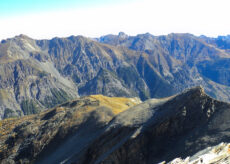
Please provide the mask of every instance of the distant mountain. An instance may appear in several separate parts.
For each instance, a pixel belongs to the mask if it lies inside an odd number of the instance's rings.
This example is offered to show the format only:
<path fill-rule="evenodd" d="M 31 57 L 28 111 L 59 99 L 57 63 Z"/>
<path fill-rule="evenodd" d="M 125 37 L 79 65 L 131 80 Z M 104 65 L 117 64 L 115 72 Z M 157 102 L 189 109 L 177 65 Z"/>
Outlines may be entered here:
<path fill-rule="evenodd" d="M 199 37 L 204 40 L 206 40 L 204 41 L 210 44 L 212 44 L 217 47 L 221 49 L 224 49 L 229 51 L 230 47 L 230 35 L 224 36 L 219 36 L 216 38 L 210 38 L 203 35 Z"/>
<path fill-rule="evenodd" d="M 199 37 L 189 34 L 171 34 L 164 36 L 154 36 L 148 33 L 135 36 L 129 36 L 122 32 L 117 35 L 108 35 L 95 39 L 91 39 L 80 36 L 73 36 L 66 38 L 54 38 L 50 40 L 35 40 L 23 35 L 17 36 L 13 38 L 1 41 L 0 46 L 0 118 L 14 117 L 37 113 L 41 111 L 80 96 L 95 94 L 100 94 L 111 96 L 140 97 L 142 101 L 151 98 L 158 98 L 172 95 L 192 86 L 202 85 L 207 93 L 211 96 L 220 100 L 230 101 L 230 79 L 229 60 L 230 54 L 227 48 L 228 37 L 221 39 L 227 43 L 222 45 L 215 38 Z"/>
<path fill-rule="evenodd" d="M 113 98 L 100 95 L 89 96 L 76 99 L 65 103 L 54 108 L 36 115 L 26 116 L 19 119 L 7 119 L 0 121 L 2 129 L 0 131 L 0 163 L 70 163 L 87 164 L 96 163 L 135 164 L 143 163 L 148 164 L 157 163 L 163 161 L 169 162 L 177 157 L 184 159 L 188 156 L 192 156 L 199 151 L 212 146 L 215 146 L 222 142 L 230 142 L 229 120 L 230 114 L 230 104 L 213 99 L 204 93 L 204 89 L 200 87 L 196 87 L 173 96 L 160 99 L 150 99 L 141 103 L 137 98 Z"/>
<path fill-rule="evenodd" d="M 159 74 L 164 81 L 166 81 L 177 90 L 177 92 L 189 87 L 196 85 L 202 85 L 208 94 L 218 99 L 222 100 L 229 101 L 229 88 L 230 84 L 229 81 L 230 77 L 229 66 L 229 57 L 230 38 L 229 36 L 214 38 L 209 38 L 204 36 L 198 37 L 191 34 L 170 34 L 166 36 L 154 36 L 148 33 L 135 36 L 128 36 L 121 32 L 119 35 L 107 35 L 97 39 L 99 42 L 109 44 L 118 47 L 125 47 L 140 52 L 146 53 L 148 57 L 148 61 L 151 65 Z"/>
<path fill-rule="evenodd" d="M 44 109 L 49 108 L 79 96 L 79 95 L 102 94 L 112 96 L 125 96 L 132 97 L 139 96 L 143 99 L 149 98 L 149 89 L 144 80 L 140 77 L 134 64 L 141 53 L 126 49 L 118 49 L 112 46 L 101 44 L 81 36 L 65 38 L 55 38 L 51 40 L 35 40 L 23 35 L 21 35 L 14 38 L 2 41 L 0 45 L 0 103 L 0 114 L 1 118 L 11 117 L 36 113 Z M 126 71 L 132 69 L 133 74 Z"/>

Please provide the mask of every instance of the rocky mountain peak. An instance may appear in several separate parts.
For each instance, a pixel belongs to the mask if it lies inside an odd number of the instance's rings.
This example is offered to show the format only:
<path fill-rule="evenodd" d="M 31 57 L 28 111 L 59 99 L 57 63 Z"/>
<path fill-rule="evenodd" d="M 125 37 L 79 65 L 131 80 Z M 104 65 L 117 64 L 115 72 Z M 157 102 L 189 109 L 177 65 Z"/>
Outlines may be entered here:
<path fill-rule="evenodd" d="M 201 86 L 196 86 L 192 88 L 188 89 L 187 89 L 178 95 L 184 96 L 185 95 L 195 95 L 197 97 L 201 97 L 205 95 L 205 96 L 209 96 L 205 93 L 204 87 L 203 89 L 203 86 L 199 85 Z"/>
<path fill-rule="evenodd" d="M 119 32 L 118 36 L 120 39 L 124 39 L 128 38 L 128 35 L 123 32 Z"/>
<path fill-rule="evenodd" d="M 28 36 L 24 34 L 19 34 L 21 35 L 16 36 L 16 38 L 27 39 L 25 40 L 29 39 L 27 40 L 31 40 L 33 39 Z"/>

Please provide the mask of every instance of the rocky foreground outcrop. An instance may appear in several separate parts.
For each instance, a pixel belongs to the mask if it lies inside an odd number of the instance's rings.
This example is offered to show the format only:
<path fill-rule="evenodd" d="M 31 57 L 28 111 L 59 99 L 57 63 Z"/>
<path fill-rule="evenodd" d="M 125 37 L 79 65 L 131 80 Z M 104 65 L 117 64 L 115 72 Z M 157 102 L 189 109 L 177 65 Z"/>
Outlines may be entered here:
<path fill-rule="evenodd" d="M 222 142 L 230 142 L 230 124 L 229 120 L 230 116 L 230 104 L 213 99 L 204 93 L 204 89 L 200 87 L 196 87 L 171 97 L 159 99 L 151 99 L 141 103 L 138 99 L 118 98 L 110 98 L 102 96 L 93 96 L 81 98 L 58 106 L 48 111 L 36 115 L 28 116 L 18 119 L 9 119 L 1 121 L 1 129 L 0 144 L 1 148 L 0 157 L 2 163 L 66 163 L 89 164 L 99 163 L 108 164 L 141 164 L 158 163 L 164 161 L 168 162 L 178 157 L 184 159 L 208 147 L 217 145 Z"/>
<path fill-rule="evenodd" d="M 221 144 L 211 147 L 209 147 L 205 149 L 200 151 L 191 157 L 187 157 L 186 159 L 177 158 L 168 163 L 169 164 L 216 164 L 228 164 L 230 160 L 230 144 L 224 143 L 219 143 Z M 165 160 L 164 162 L 159 163 L 161 164 L 166 164 Z"/>

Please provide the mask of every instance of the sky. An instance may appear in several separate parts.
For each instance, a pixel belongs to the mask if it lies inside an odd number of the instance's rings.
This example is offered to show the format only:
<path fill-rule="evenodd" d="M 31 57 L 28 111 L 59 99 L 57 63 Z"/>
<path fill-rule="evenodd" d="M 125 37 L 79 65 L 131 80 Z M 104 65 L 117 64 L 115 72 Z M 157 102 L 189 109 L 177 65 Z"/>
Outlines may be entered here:
<path fill-rule="evenodd" d="M 171 33 L 191 33 L 195 35 L 204 35 L 213 37 L 230 34 L 230 22 L 229 20 L 230 12 L 229 8 L 230 4 L 229 0 L 0 0 L 0 40 L 16 36 L 16 35 L 23 34 L 35 39 L 49 39 L 55 37 L 67 37 L 73 35 L 82 35 L 88 37 L 97 37 L 108 34 L 117 34 L 122 31 L 129 35 L 135 35 L 148 32 L 154 35 L 165 35 Z"/>

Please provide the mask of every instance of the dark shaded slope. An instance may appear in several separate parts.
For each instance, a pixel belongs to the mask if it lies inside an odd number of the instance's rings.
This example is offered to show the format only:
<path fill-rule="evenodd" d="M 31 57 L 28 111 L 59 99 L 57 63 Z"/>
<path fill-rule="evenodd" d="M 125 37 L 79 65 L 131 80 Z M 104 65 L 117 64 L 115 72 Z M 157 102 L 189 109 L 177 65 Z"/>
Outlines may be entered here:
<path fill-rule="evenodd" d="M 111 71 L 101 69 L 98 73 L 95 78 L 88 82 L 87 82 L 85 86 L 79 89 L 79 93 L 82 95 L 102 94 L 104 95 L 113 96 L 123 96 L 127 97 L 138 96 L 134 94 L 136 93 L 134 92 L 133 92 L 126 88 L 128 87 L 124 85 L 116 75 L 114 72 L 109 72 Z"/>
<path fill-rule="evenodd" d="M 199 63 L 198 67 L 201 74 L 208 78 L 213 80 L 215 82 L 228 86 L 230 86 L 230 59 L 221 59 L 217 60 L 211 61 L 206 61 Z"/>
<path fill-rule="evenodd" d="M 196 87 L 172 98 L 161 100 L 149 100 L 126 111 L 118 115 L 112 120 L 102 136 L 94 142 L 87 151 L 87 152 L 82 158 L 82 163 L 113 163 L 117 164 L 128 163 L 156 163 L 164 160 L 168 161 L 180 156 L 184 157 L 191 155 L 208 146 L 216 145 L 223 141 L 230 141 L 230 124 L 229 120 L 230 114 L 230 105 L 226 103 L 215 100 L 205 94 L 202 88 Z"/>
<path fill-rule="evenodd" d="M 93 142 L 97 137 L 101 135 L 105 127 L 114 116 L 130 107 L 140 103 L 140 100 L 136 98 L 108 97 L 100 95 L 94 95 L 92 96 L 84 97 L 67 102 L 47 111 L 34 115 L 26 116 L 19 119 L 6 119 L 0 121 L 0 163 L 37 163 L 41 164 L 66 162 L 73 156 L 79 156 L 89 144 Z"/>

